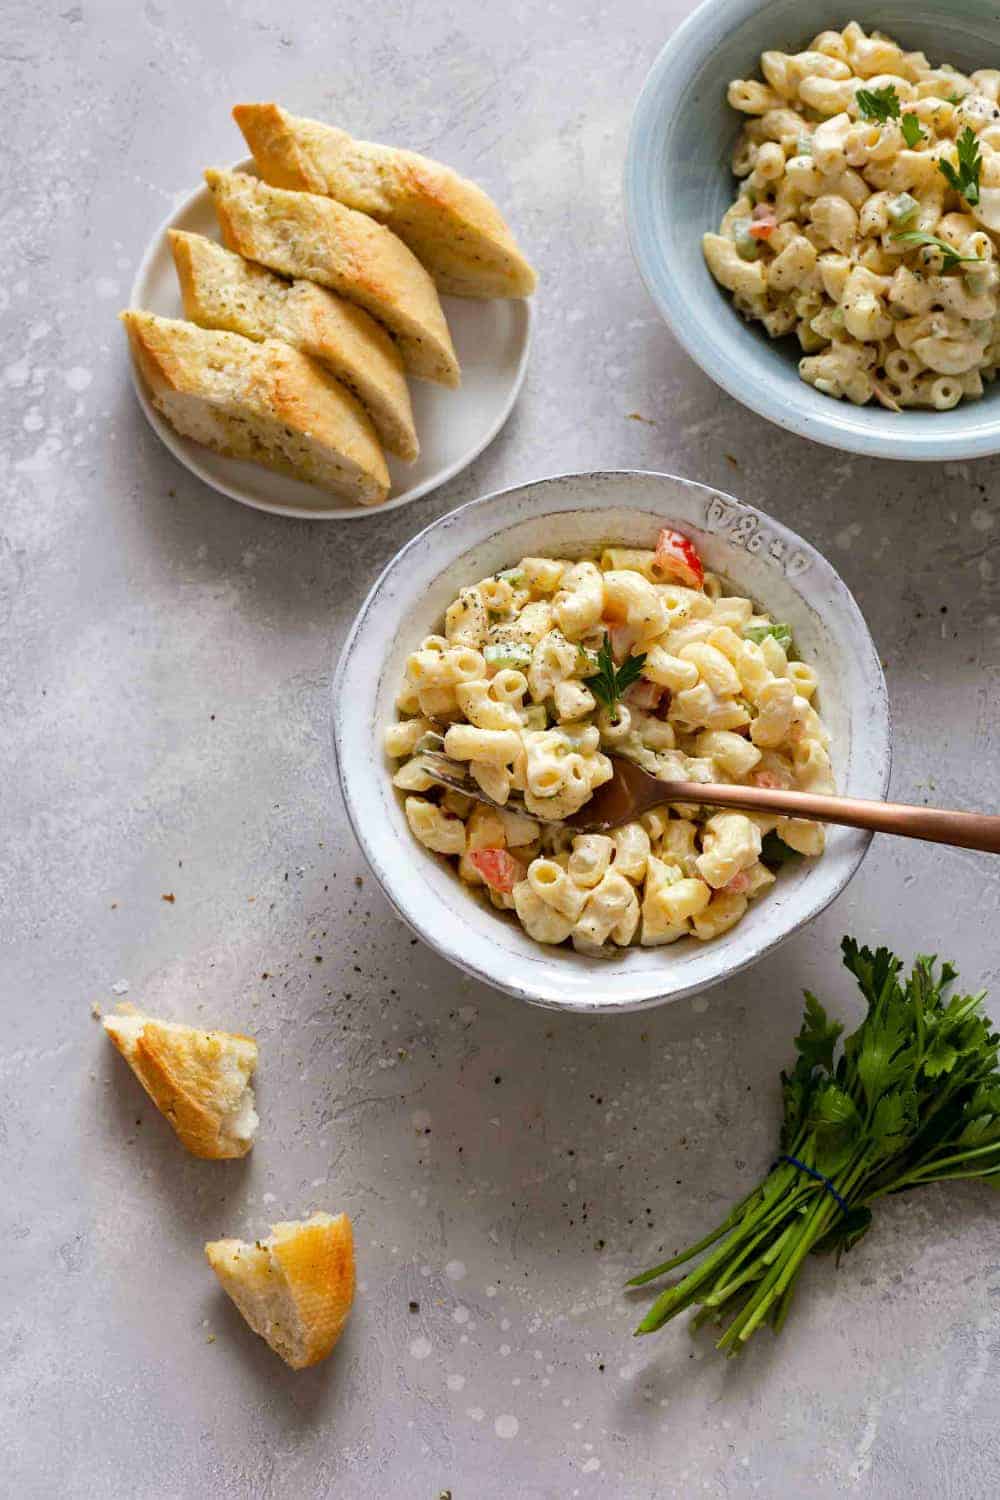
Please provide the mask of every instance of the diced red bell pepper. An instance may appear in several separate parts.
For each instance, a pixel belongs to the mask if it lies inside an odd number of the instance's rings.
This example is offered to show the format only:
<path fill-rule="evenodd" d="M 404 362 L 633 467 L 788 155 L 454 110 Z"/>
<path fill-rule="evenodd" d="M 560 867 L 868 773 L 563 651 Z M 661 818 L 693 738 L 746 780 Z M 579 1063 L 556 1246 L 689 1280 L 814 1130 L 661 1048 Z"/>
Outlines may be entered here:
<path fill-rule="evenodd" d="M 474 867 L 487 885 L 493 890 L 509 894 L 524 877 L 524 868 L 506 849 L 493 847 L 470 851 L 468 857 Z"/>
<path fill-rule="evenodd" d="M 702 589 L 704 577 L 704 567 L 696 549 L 688 537 L 671 528 L 663 528 L 657 540 L 654 564 L 657 574 L 665 580 L 673 579 L 690 588 Z"/>
<path fill-rule="evenodd" d="M 750 237 L 756 240 L 768 240 L 778 226 L 773 207 L 768 204 L 758 204 L 754 208 L 748 230 Z"/>

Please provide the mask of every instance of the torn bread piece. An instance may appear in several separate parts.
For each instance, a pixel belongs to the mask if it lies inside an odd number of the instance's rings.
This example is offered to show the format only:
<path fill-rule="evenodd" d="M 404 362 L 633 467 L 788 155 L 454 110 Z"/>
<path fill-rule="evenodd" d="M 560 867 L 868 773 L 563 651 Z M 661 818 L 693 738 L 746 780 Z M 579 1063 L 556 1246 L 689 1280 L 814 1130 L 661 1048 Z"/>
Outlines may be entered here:
<path fill-rule="evenodd" d="M 460 384 L 459 364 L 434 283 L 422 265 L 401 240 L 375 220 L 324 196 L 275 188 L 246 173 L 207 170 L 204 177 L 213 195 L 224 242 L 229 248 L 286 276 L 318 282 L 358 305 L 382 322 L 397 339 L 406 366 L 414 375 L 452 387 Z"/>
<path fill-rule="evenodd" d="M 131 309 L 121 314 L 136 361 L 151 393 L 153 404 L 180 433 L 229 457 L 252 461 L 363 505 L 378 504 L 388 496 L 390 478 L 372 422 L 356 398 L 315 361 L 277 339 L 255 342 L 236 334 L 202 329 L 194 324 Z"/>
<path fill-rule="evenodd" d="M 208 1031 L 153 1018 L 126 1004 L 103 1019 L 104 1028 L 158 1109 L 164 1114 L 185 1147 L 194 1155 L 209 1159 L 239 1158 L 250 1152 L 258 1122 L 251 1080 L 258 1061 L 258 1046 L 252 1038 L 220 1031 Z"/>
<path fill-rule="evenodd" d="M 442 293 L 473 298 L 508 298 L 529 296 L 536 287 L 536 276 L 495 204 L 481 188 L 439 163 L 410 151 L 354 139 L 344 130 L 287 113 L 275 103 L 237 105 L 232 111 L 264 179 L 275 186 L 327 195 L 386 224 L 424 263 Z"/>
<path fill-rule="evenodd" d="M 223 1239 L 205 1244 L 208 1263 L 250 1327 L 295 1370 L 311 1366 L 327 1357 L 339 1339 L 353 1305 L 355 1282 L 352 1227 L 348 1216 L 316 1212 L 307 1220 L 275 1223 L 269 1236 L 252 1244 L 236 1239 Z"/>
<path fill-rule="evenodd" d="M 311 281 L 286 279 L 200 235 L 170 229 L 169 237 L 187 318 L 202 327 L 232 332 L 258 341 L 268 338 L 280 339 L 323 363 L 340 382 L 355 394 L 367 410 L 385 448 L 410 462 L 420 454 L 401 354 L 387 331 L 363 310 Z"/>

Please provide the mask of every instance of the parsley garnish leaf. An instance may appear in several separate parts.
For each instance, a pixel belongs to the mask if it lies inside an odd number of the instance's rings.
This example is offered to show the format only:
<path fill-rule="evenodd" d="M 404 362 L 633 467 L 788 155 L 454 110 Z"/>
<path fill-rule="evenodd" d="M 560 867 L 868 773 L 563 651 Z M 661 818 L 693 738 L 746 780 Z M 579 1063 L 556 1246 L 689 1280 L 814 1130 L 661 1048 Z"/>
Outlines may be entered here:
<path fill-rule="evenodd" d="M 948 270 L 963 262 L 979 262 L 981 257 L 960 255 L 949 243 L 929 233 L 919 230 L 905 230 L 896 232 L 892 236 L 893 240 L 903 243 L 911 247 L 930 246 L 940 251 L 943 258 L 943 270 Z"/>
<path fill-rule="evenodd" d="M 978 140 L 971 128 L 967 125 L 956 141 L 959 167 L 957 171 L 950 161 L 943 159 L 938 161 L 939 170 L 953 189 L 963 197 L 970 206 L 976 206 L 980 199 L 981 158 Z"/>
<path fill-rule="evenodd" d="M 872 90 L 858 90 L 855 96 L 860 113 L 864 118 L 884 123 L 891 119 L 899 118 L 900 112 L 900 101 L 896 88 L 892 83 L 881 88 Z"/>
<path fill-rule="evenodd" d="M 908 148 L 913 149 L 924 137 L 924 133 L 917 115 L 913 113 L 907 113 L 902 116 L 901 127 L 905 143 Z"/>
<path fill-rule="evenodd" d="M 617 719 L 617 703 L 629 686 L 639 678 L 646 659 L 646 653 L 629 656 L 620 668 L 616 668 L 609 636 L 605 631 L 604 640 L 597 657 L 598 669 L 596 674 L 583 680 L 585 684 L 606 708 L 613 719 Z"/>

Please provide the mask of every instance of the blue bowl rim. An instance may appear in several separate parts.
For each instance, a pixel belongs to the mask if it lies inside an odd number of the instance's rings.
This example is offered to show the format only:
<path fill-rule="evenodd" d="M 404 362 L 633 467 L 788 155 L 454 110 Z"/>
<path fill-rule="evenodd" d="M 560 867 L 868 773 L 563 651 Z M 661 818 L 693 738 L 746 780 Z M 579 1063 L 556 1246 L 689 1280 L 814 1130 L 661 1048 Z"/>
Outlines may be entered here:
<path fill-rule="evenodd" d="M 869 456 L 906 461 L 943 462 L 992 456 L 1000 451 L 1000 411 L 986 430 L 950 432 L 934 429 L 935 413 L 906 413 L 907 423 L 919 422 L 921 431 L 870 431 L 851 425 L 852 408 L 814 391 L 809 393 L 816 403 L 826 402 L 835 408 L 828 414 L 817 404 L 816 412 L 788 409 L 742 377 L 737 361 L 689 332 L 691 304 L 682 302 L 668 274 L 665 287 L 658 279 L 649 243 L 642 243 L 637 228 L 644 185 L 654 164 L 648 158 L 664 80 L 677 75 L 677 87 L 691 80 L 690 43 L 710 29 L 717 36 L 766 7 L 766 0 L 704 0 L 670 35 L 649 70 L 633 110 L 624 168 L 624 193 L 626 228 L 632 257 L 649 294 L 679 343 L 696 364 L 730 396 L 766 419 L 802 437 L 833 448 Z M 696 47 L 701 62 L 703 48 Z"/>

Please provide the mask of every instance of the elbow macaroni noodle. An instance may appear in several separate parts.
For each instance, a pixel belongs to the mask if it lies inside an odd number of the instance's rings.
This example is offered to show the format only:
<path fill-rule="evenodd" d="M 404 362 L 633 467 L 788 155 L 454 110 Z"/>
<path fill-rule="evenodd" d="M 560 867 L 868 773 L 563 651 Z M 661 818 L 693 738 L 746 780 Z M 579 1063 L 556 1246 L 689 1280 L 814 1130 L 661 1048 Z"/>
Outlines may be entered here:
<path fill-rule="evenodd" d="M 576 834 L 561 821 L 578 811 L 612 774 L 609 749 L 666 778 L 834 790 L 826 732 L 813 704 L 818 682 L 812 666 L 790 657 L 791 636 L 746 598 L 724 594 L 721 579 L 706 573 L 687 540 L 667 530 L 666 550 L 607 548 L 597 560 L 523 559 L 517 566 L 462 590 L 445 614 L 444 634 L 428 636 L 409 657 L 397 705 L 401 718 L 385 731 L 385 753 L 400 763 L 394 774 L 411 831 L 426 848 L 455 860 L 461 880 L 482 887 L 496 908 L 512 911 L 531 939 L 595 955 L 637 943 L 647 947 L 714 938 L 731 928 L 776 878 L 762 857 L 762 836 L 773 833 L 798 853 L 815 856 L 823 850 L 823 830 L 812 822 L 690 806 L 663 807 L 607 834 Z M 421 742 L 430 731 L 443 733 L 445 754 L 465 764 L 494 807 L 438 786 L 422 767 Z M 613 710 L 591 690 L 601 643 L 610 647 L 619 666 L 630 656 L 646 653 L 642 672 Z"/>
<path fill-rule="evenodd" d="M 760 57 L 765 82 L 735 79 L 728 88 L 728 103 L 747 118 L 732 157 L 740 192 L 715 233 L 702 236 L 707 267 L 746 319 L 761 322 L 771 338 L 796 333 L 801 347 L 800 377 L 823 394 L 862 405 L 874 399 L 893 411 L 912 406 L 943 410 L 979 396 L 1000 367 L 1000 274 L 1000 73 L 988 68 L 965 75 L 950 67 L 932 68 L 922 52 L 906 52 L 888 36 L 865 32 L 854 21 L 842 30 L 822 32 L 798 55 L 769 50 Z M 975 135 L 981 161 L 978 203 L 970 204 L 947 180 L 938 163 L 958 165 L 956 141 L 968 129 Z M 899 117 L 866 119 L 857 94 L 893 88 Z M 914 240 L 913 231 L 945 243 L 960 260 L 947 259 L 941 245 Z"/>

